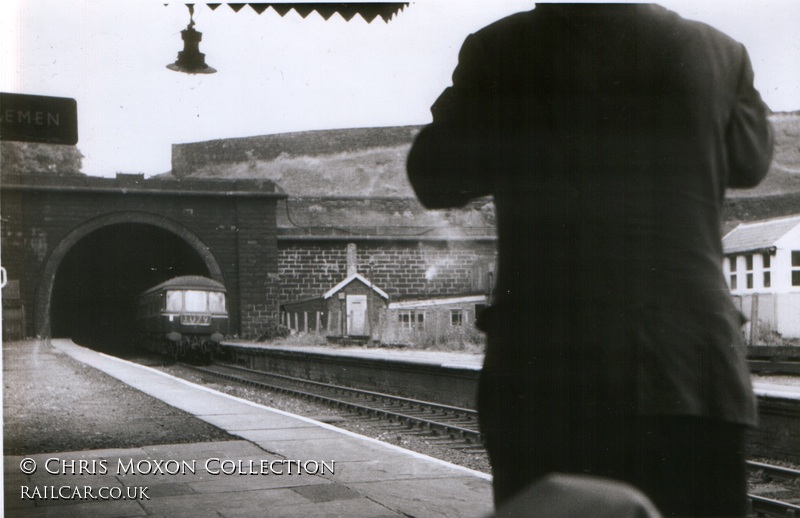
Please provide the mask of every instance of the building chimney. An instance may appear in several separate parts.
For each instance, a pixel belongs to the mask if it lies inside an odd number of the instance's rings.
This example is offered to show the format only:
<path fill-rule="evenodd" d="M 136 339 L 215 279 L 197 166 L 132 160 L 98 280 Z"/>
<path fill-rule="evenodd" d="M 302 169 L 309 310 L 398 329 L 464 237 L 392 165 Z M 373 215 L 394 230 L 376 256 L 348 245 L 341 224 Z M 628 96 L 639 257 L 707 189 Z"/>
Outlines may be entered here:
<path fill-rule="evenodd" d="M 358 273 L 357 258 L 357 248 L 355 243 L 348 243 L 346 250 L 347 272 L 347 277 L 349 277 L 357 273 Z"/>

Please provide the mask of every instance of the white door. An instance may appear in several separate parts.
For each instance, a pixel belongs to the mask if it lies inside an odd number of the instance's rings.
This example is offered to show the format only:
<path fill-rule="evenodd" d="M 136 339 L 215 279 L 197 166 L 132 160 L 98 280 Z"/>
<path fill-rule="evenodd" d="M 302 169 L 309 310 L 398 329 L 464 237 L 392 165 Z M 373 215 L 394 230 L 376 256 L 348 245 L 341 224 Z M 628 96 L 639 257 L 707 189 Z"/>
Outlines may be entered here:
<path fill-rule="evenodd" d="M 367 295 L 347 295 L 346 302 L 346 306 L 348 329 L 348 335 L 359 336 L 366 335 L 366 323 Z"/>

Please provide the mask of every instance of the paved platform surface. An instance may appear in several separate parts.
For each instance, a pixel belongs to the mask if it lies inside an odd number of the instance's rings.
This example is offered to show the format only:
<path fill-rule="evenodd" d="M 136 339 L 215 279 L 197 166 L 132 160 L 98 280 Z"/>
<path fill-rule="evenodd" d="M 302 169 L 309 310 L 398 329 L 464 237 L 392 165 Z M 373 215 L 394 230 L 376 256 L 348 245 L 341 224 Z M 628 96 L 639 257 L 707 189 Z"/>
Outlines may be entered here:
<path fill-rule="evenodd" d="M 241 440 L 174 445 L 157 445 L 128 449 L 98 450 L 4 457 L 5 510 L 11 515 L 29 517 L 82 517 L 163 516 L 167 517 L 310 516 L 373 517 L 407 516 L 434 517 L 484 516 L 492 511 L 489 476 L 307 419 L 222 394 L 151 369 L 78 346 L 67 340 L 52 340 L 53 347 L 144 392 L 241 438 Z M 36 472 L 27 476 L 21 472 L 36 463 Z M 45 496 L 49 499 L 22 499 L 24 490 L 29 497 Z M 83 474 L 63 473 L 83 469 Z"/>
<path fill-rule="evenodd" d="M 794 378 L 793 380 L 788 377 L 782 377 L 781 379 L 773 381 L 766 381 L 754 376 L 753 384 L 755 393 L 757 396 L 796 400 L 800 399 L 800 378 Z"/>
<path fill-rule="evenodd" d="M 242 341 L 224 341 L 224 345 L 259 349 L 280 350 L 335 356 L 346 356 L 359 358 L 380 359 L 437 365 L 458 367 L 479 370 L 483 363 L 484 354 L 477 354 L 462 352 L 434 351 L 426 350 L 373 347 L 356 347 L 297 345 L 283 345 L 265 344 Z"/>

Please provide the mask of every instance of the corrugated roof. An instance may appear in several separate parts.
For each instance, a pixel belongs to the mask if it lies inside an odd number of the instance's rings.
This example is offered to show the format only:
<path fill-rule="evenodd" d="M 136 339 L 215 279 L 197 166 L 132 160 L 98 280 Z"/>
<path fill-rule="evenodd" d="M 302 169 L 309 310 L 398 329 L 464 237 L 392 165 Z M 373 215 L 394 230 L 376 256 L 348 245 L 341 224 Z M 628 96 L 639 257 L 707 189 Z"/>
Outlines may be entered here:
<path fill-rule="evenodd" d="M 723 253 L 728 254 L 764 250 L 773 247 L 777 241 L 794 228 L 800 224 L 800 216 L 743 224 L 738 226 L 723 238 Z"/>
<path fill-rule="evenodd" d="M 452 304 L 475 303 L 486 302 L 487 298 L 486 295 L 468 295 L 466 296 L 444 297 L 434 297 L 423 299 L 406 300 L 393 302 L 388 305 L 389 309 L 408 309 L 428 307 Z"/>

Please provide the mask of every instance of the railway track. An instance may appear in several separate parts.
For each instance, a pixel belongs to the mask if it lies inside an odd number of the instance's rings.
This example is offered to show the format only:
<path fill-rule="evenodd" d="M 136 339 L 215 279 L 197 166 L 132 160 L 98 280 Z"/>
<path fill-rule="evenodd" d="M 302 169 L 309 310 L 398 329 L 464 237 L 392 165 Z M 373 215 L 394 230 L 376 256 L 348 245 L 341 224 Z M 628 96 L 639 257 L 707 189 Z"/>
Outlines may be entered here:
<path fill-rule="evenodd" d="M 800 470 L 753 461 L 747 461 L 748 470 L 758 472 L 761 477 L 769 481 L 775 480 L 797 485 L 800 484 Z"/>
<path fill-rule="evenodd" d="M 266 390 L 274 391 L 319 402 L 349 411 L 362 416 L 384 420 L 403 427 L 405 433 L 425 434 L 429 440 L 457 449 L 483 450 L 478 429 L 477 412 L 473 410 L 422 401 L 381 393 L 334 385 L 227 365 L 196 366 L 183 364 L 183 366 L 203 375 Z M 750 493 L 750 517 L 800 517 L 800 505 Z M 748 469 L 761 480 L 768 482 L 777 482 L 796 489 L 800 483 L 800 471 L 748 460 Z"/>
<path fill-rule="evenodd" d="M 777 483 L 791 491 L 796 495 L 800 486 L 800 471 L 793 469 L 752 461 L 747 461 L 748 470 L 758 479 L 768 483 Z M 750 499 L 750 516 L 765 517 L 777 516 L 788 517 L 800 517 L 800 506 L 796 504 L 800 500 L 796 497 L 792 499 L 794 503 L 774 499 L 759 495 L 748 495 Z"/>
<path fill-rule="evenodd" d="M 748 359 L 748 366 L 751 373 L 758 374 L 773 374 L 796 375 L 800 374 L 800 361 L 786 361 L 765 359 Z"/>
<path fill-rule="evenodd" d="M 401 423 L 410 428 L 428 433 L 443 439 L 455 441 L 455 444 L 464 443 L 470 447 L 480 447 L 480 434 L 478 430 L 477 412 L 473 410 L 412 399 L 381 393 L 311 381 L 299 378 L 256 371 L 241 367 L 215 364 L 207 367 L 184 365 L 192 370 L 221 379 L 301 397 L 346 409 L 364 416 L 375 417 L 396 423 Z"/>
<path fill-rule="evenodd" d="M 762 517 L 796 517 L 800 516 L 800 506 L 785 502 L 755 495 L 748 495 L 750 502 L 750 509 L 747 516 Z"/>

